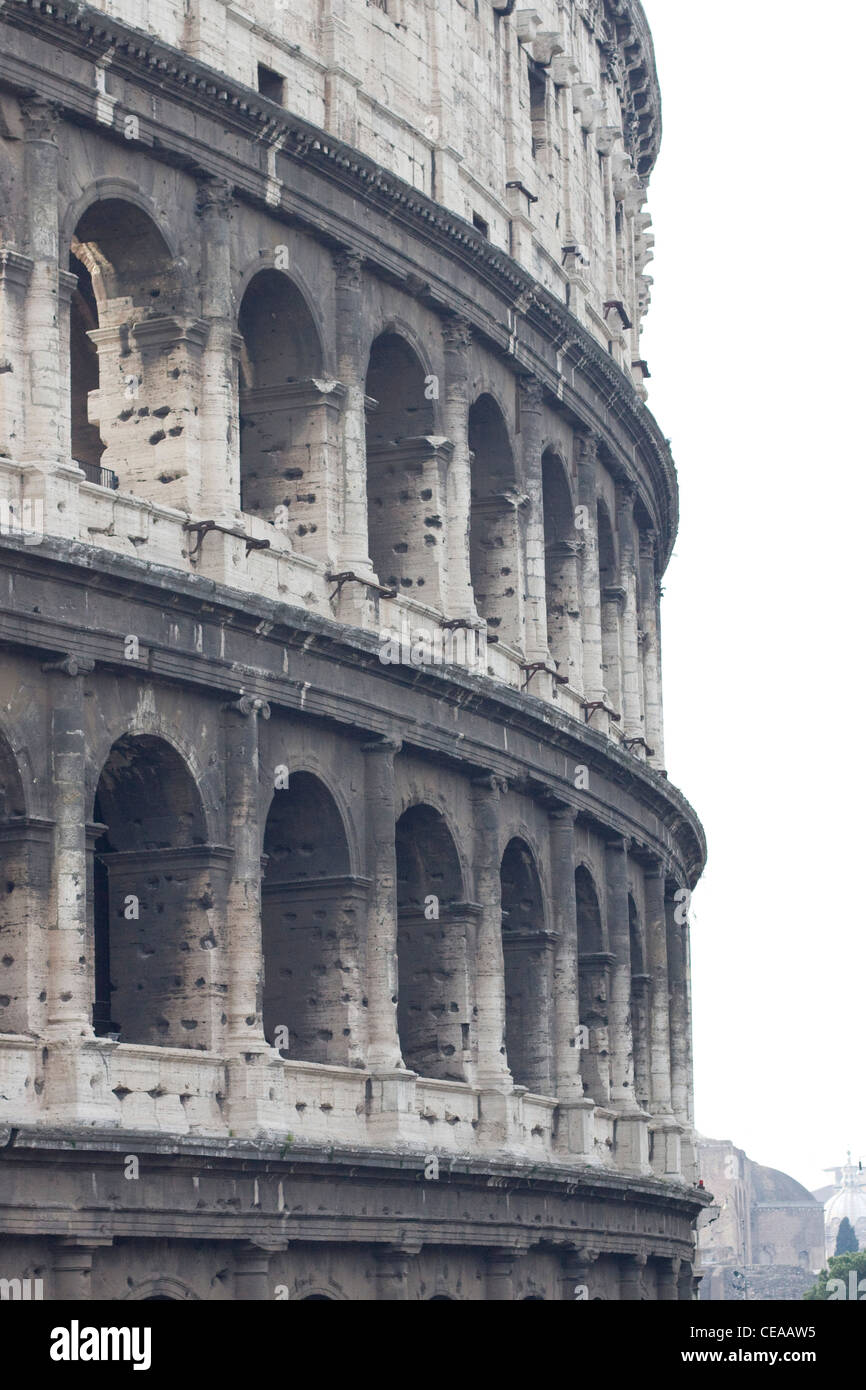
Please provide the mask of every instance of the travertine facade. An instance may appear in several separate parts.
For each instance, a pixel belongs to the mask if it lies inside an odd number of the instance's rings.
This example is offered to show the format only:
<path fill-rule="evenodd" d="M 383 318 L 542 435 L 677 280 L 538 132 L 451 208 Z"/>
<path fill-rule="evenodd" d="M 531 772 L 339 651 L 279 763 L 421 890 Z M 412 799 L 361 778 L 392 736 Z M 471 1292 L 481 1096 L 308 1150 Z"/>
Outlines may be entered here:
<path fill-rule="evenodd" d="M 678 523 L 676 481 L 667 446 L 645 405 L 638 325 L 648 302 L 646 187 L 661 128 L 651 42 L 639 4 L 626 0 L 517 7 L 508 0 L 294 0 L 273 4 L 6 2 L 0 9 L 0 808 L 0 1278 L 44 1277 L 50 1298 L 690 1298 L 698 1194 L 692 1130 L 688 898 L 705 861 L 702 827 L 664 772 L 658 593 Z"/>

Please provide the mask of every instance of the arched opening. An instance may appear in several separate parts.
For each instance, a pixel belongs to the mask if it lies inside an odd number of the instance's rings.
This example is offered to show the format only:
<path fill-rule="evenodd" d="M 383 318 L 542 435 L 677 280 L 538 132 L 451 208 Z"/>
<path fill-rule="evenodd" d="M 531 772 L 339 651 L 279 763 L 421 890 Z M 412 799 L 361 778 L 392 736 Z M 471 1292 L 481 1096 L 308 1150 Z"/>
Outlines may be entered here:
<path fill-rule="evenodd" d="M 587 868 L 581 864 L 575 872 L 575 881 L 579 967 L 579 1003 L 582 1046 L 581 1069 L 585 1092 L 598 1103 L 607 1102 L 610 1092 L 609 1065 L 609 1001 L 611 957 L 606 952 L 599 899 L 592 876 Z"/>
<path fill-rule="evenodd" d="M 196 393 L 189 386 L 197 383 L 202 343 L 183 329 L 184 291 L 179 268 L 157 226 L 140 207 L 117 197 L 93 203 L 80 218 L 71 242 L 68 268 L 77 278 L 70 305 L 70 434 L 72 455 L 91 482 L 130 490 L 145 498 L 170 505 L 188 498 L 187 480 L 197 440 Z"/>
<path fill-rule="evenodd" d="M 113 745 L 99 778 L 94 803 L 94 855 L 92 899 L 94 998 L 94 1028 L 98 1035 L 116 1034 L 125 1042 L 208 1049 L 215 1045 L 226 982 L 220 907 L 225 898 L 224 860 L 206 845 L 206 823 L 200 794 L 187 765 L 173 747 L 158 737 L 125 735 Z"/>
<path fill-rule="evenodd" d="M 298 771 L 290 775 L 288 788 L 275 791 L 265 826 L 264 851 L 266 863 L 262 893 L 262 925 L 264 976 L 263 1014 L 265 1038 L 287 1058 L 312 1062 L 345 1064 L 358 1055 L 360 1044 L 359 1014 L 363 1006 L 359 967 L 360 935 L 363 927 L 365 898 L 363 888 L 351 875 L 349 846 L 341 812 L 326 785 L 310 772 Z"/>
<path fill-rule="evenodd" d="M 398 917 L 398 1027 L 403 1059 L 408 1069 L 429 1078 L 465 1080 L 465 1063 L 470 1051 L 467 966 L 471 953 L 468 948 L 469 921 L 463 900 L 462 877 L 456 847 L 443 815 L 428 805 L 417 805 L 404 812 L 396 826 Z"/>
<path fill-rule="evenodd" d="M 27 834 L 23 785 L 14 753 L 6 739 L 0 736 L 0 901 L 0 1033 L 28 1032 L 32 990 L 28 988 L 33 944 L 28 929 L 33 886 L 42 879 L 34 861 L 36 846 Z"/>
<path fill-rule="evenodd" d="M 622 617 L 626 595 L 619 583 L 616 546 L 608 509 L 603 500 L 599 499 L 597 505 L 600 592 L 602 605 L 602 661 L 605 686 L 610 704 L 617 713 L 622 713 Z"/>
<path fill-rule="evenodd" d="M 448 451 L 435 437 L 434 407 L 427 393 L 425 368 L 404 338 L 391 331 L 380 335 L 372 344 L 366 381 L 367 406 L 366 441 L 369 553 L 380 581 L 435 607 L 441 606 L 440 572 L 444 564 L 445 495 Z"/>
<path fill-rule="evenodd" d="M 489 394 L 483 394 L 472 406 L 469 413 L 469 444 L 471 455 L 470 570 L 477 611 L 486 620 L 489 634 L 519 651 L 523 650 L 523 585 L 518 508 L 523 500 L 517 488 L 514 459 L 506 423 L 497 404 Z"/>
<path fill-rule="evenodd" d="M 285 529 L 302 552 L 315 552 L 322 538 L 318 535 L 330 503 L 325 494 L 328 467 L 333 443 L 329 434 L 329 392 L 322 390 L 323 354 L 317 326 L 303 295 L 286 275 L 269 267 L 252 276 L 240 305 L 238 325 L 241 341 L 239 381 L 240 407 L 240 485 L 242 510 Z"/>
<path fill-rule="evenodd" d="M 514 838 L 508 845 L 501 864 L 502 929 L 505 983 L 506 1049 L 507 1059 L 515 1084 L 525 1086 L 534 1093 L 549 1095 L 552 1087 L 551 1014 L 554 957 L 552 935 L 546 931 L 541 884 L 532 853 L 524 841 Z"/>
<path fill-rule="evenodd" d="M 630 893 L 628 898 L 631 974 L 631 1011 L 634 1057 L 634 1074 L 635 1096 L 640 1105 L 648 1107 L 650 1099 L 649 1014 L 649 995 L 650 977 L 646 972 L 643 931 L 634 897 Z"/>
<path fill-rule="evenodd" d="M 573 504 L 563 459 L 549 448 L 542 457 L 542 468 L 547 626 L 549 650 L 560 675 L 567 677 L 572 684 L 579 684 L 578 658 L 580 633 L 579 618 L 578 556 Z"/>

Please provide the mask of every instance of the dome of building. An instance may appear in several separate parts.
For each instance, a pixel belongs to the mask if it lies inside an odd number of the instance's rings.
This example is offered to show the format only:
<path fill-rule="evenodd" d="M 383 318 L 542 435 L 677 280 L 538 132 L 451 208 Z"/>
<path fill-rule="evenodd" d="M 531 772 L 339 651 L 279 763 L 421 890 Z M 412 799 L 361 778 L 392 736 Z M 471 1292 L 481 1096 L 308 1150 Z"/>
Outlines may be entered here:
<path fill-rule="evenodd" d="M 866 1245 L 866 1187 L 863 1180 L 863 1173 L 850 1162 L 841 1169 L 841 1184 L 826 1201 L 824 1209 L 825 1215 L 826 1246 L 828 1256 L 833 1255 L 839 1227 L 843 1219 L 847 1218 L 853 1228 L 862 1248 Z"/>

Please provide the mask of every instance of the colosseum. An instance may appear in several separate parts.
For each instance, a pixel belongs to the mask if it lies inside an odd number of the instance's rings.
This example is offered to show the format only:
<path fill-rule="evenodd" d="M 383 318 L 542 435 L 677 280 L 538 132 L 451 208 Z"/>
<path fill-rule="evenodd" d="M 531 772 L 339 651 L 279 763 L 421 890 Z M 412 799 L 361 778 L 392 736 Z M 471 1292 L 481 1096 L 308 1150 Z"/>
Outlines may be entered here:
<path fill-rule="evenodd" d="M 688 901 L 706 858 L 701 823 L 664 771 L 659 601 L 679 514 L 670 448 L 647 407 L 640 330 L 650 297 L 648 187 L 662 128 L 651 32 L 638 0 L 281 0 L 3 0 L 0 16 L 0 1272 L 8 1295 L 63 1300 L 684 1300 L 696 1295 L 695 1222 L 708 1197 L 697 1186 L 692 1106 Z"/>

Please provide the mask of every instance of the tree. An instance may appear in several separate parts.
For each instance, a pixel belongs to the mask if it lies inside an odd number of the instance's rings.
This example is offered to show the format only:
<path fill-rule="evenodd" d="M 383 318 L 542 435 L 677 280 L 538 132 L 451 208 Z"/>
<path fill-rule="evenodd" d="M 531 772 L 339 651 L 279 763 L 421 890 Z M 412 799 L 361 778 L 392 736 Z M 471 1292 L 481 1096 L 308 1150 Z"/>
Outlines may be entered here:
<path fill-rule="evenodd" d="M 859 1243 L 853 1227 L 848 1217 L 843 1217 L 838 1229 L 834 1254 L 838 1256 L 859 1252 Z"/>
<path fill-rule="evenodd" d="M 828 1267 L 821 1271 L 816 1284 L 803 1295 L 804 1300 L 829 1301 L 854 1298 L 858 1301 L 866 1301 L 866 1251 L 831 1257 L 828 1262 Z M 852 1271 L 855 1275 L 855 1280 L 851 1280 Z M 862 1281 L 863 1287 L 861 1291 L 860 1285 Z"/>

